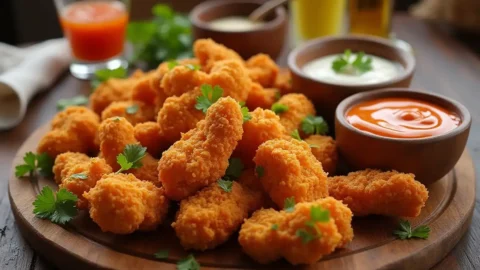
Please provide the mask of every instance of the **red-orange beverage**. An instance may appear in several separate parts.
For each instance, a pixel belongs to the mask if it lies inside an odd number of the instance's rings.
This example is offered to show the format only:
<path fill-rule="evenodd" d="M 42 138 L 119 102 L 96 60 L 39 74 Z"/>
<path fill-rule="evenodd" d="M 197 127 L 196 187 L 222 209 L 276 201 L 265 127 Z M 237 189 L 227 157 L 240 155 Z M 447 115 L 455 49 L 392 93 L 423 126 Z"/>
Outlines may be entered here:
<path fill-rule="evenodd" d="M 68 5 L 61 11 L 60 20 L 65 35 L 70 41 L 72 52 L 75 58 L 82 61 L 103 61 L 119 55 L 123 52 L 126 28 L 128 21 L 128 13 L 124 4 L 117 1 L 86 1 L 82 2 L 76 2 Z"/>

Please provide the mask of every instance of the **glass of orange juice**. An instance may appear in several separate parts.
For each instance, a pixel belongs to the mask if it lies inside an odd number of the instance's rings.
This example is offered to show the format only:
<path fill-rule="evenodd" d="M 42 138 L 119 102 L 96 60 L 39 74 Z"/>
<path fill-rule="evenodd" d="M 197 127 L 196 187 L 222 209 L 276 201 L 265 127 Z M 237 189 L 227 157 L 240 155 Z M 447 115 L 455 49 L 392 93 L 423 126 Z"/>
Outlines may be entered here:
<path fill-rule="evenodd" d="M 128 16 L 129 0 L 55 0 L 60 22 L 65 36 L 69 41 L 74 60 L 69 67 L 72 75 L 80 79 L 90 79 L 94 74 L 96 70 L 103 69 L 114 69 L 127 66 L 127 62 L 123 57 L 125 38 L 129 15 Z"/>

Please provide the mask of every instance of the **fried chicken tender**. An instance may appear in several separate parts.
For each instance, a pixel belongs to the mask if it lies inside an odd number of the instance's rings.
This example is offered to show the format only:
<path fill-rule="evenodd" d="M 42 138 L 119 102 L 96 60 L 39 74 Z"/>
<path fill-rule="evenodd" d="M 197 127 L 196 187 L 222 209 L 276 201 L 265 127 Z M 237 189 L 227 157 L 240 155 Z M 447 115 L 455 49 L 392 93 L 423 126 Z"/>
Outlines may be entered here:
<path fill-rule="evenodd" d="M 206 72 L 210 72 L 212 67 L 215 62 L 230 59 L 236 60 L 243 61 L 240 55 L 239 55 L 234 51 L 222 45 L 215 42 L 211 39 L 199 39 L 194 42 L 193 47 L 194 54 Z"/>
<path fill-rule="evenodd" d="M 260 84 L 266 88 L 273 87 L 278 73 L 279 69 L 275 62 L 267 55 L 261 53 L 253 56 L 245 62 L 245 64 L 248 70 L 248 73 L 252 81 L 256 82 Z"/>
<path fill-rule="evenodd" d="M 242 136 L 243 132 L 242 126 L 243 122 L 243 117 L 238 104 L 235 100 L 229 97 L 221 98 L 208 109 L 205 119 L 199 122 L 196 128 L 182 135 L 182 138 L 164 152 L 160 160 L 158 168 L 159 172 L 159 178 L 163 185 L 167 197 L 174 200 L 181 200 L 192 195 L 197 191 L 216 181 L 223 175 L 228 166 L 228 160 Z"/>
<path fill-rule="evenodd" d="M 238 101 L 244 101 L 248 98 L 248 93 L 252 86 L 252 82 L 248 74 L 247 70 L 244 66 L 243 63 L 237 60 L 222 60 L 214 63 L 211 70 L 211 73 L 209 74 L 208 83 L 212 85 L 212 86 L 217 85 L 223 88 L 223 97 L 228 96 Z"/>
<path fill-rule="evenodd" d="M 325 255 L 331 254 L 334 250 L 352 239 L 353 233 L 351 226 L 352 215 L 350 210 L 339 201 L 329 198 L 325 198 L 310 202 L 297 203 L 293 212 L 279 211 L 272 209 L 262 209 L 255 212 L 251 218 L 247 219 L 241 228 L 239 235 L 239 242 L 242 247 L 244 252 L 257 261 L 264 264 L 277 260 L 283 257 L 289 262 L 294 265 L 301 264 L 313 264 Z M 320 207 L 324 209 L 330 210 L 330 217 L 328 221 L 324 222 L 314 222 L 315 229 L 311 228 L 306 225 L 307 221 L 311 220 L 311 211 L 312 207 Z M 321 236 L 312 239 L 305 243 L 298 235 L 297 231 L 305 231 L 313 234 L 319 232 Z M 278 228 L 273 230 L 272 225 Z"/>
<path fill-rule="evenodd" d="M 135 85 L 144 75 L 144 74 L 141 70 L 137 70 L 128 78 L 121 79 L 117 78 L 112 78 L 100 84 L 90 96 L 90 106 L 93 111 L 99 115 L 100 115 L 105 108 L 111 103 L 115 101 L 125 101 L 130 99 L 132 94 L 132 90 Z"/>
<path fill-rule="evenodd" d="M 260 84 L 256 83 L 252 83 L 252 87 L 248 93 L 248 96 L 246 102 L 246 106 L 252 111 L 257 108 L 270 109 L 272 105 L 276 100 L 277 94 L 277 90 L 272 88 L 263 88 Z"/>
<path fill-rule="evenodd" d="M 144 122 L 151 121 L 155 119 L 155 106 L 150 105 L 150 106 L 142 102 L 134 101 L 117 101 L 112 103 L 104 109 L 101 115 L 102 120 L 116 116 L 125 118 L 128 121 L 133 125 Z"/>
<path fill-rule="evenodd" d="M 203 250 L 215 248 L 228 240 L 231 235 L 239 229 L 245 218 L 255 210 L 261 207 L 259 197 L 260 193 L 253 192 L 236 182 L 233 182 L 231 192 L 226 192 L 216 183 L 211 184 L 194 195 L 181 201 L 180 208 L 172 225 L 182 245 L 186 249 L 190 249 Z"/>
<path fill-rule="evenodd" d="M 201 111 L 195 108 L 197 97 L 201 95 L 200 89 L 198 87 L 192 91 L 185 93 L 178 97 L 176 96 L 168 97 L 159 112 L 157 118 L 157 122 L 160 128 L 160 132 L 165 140 L 171 143 L 173 143 L 180 139 L 182 133 L 185 133 L 196 127 L 197 123 L 205 117 L 205 114 Z"/>
<path fill-rule="evenodd" d="M 338 160 L 338 155 L 336 147 L 336 141 L 331 137 L 327 136 L 315 135 L 311 135 L 304 140 L 310 145 L 314 145 L 316 147 L 311 147 L 311 151 L 318 161 L 321 162 L 324 171 L 330 175 L 335 173 Z"/>
<path fill-rule="evenodd" d="M 67 174 L 70 168 L 77 164 L 87 163 L 90 159 L 86 154 L 74 152 L 66 152 L 58 155 L 55 159 L 54 164 L 52 170 L 54 174 L 54 179 L 57 184 L 61 184 L 62 180 L 67 177 Z"/>
<path fill-rule="evenodd" d="M 243 124 L 244 133 L 235 150 L 233 156 L 240 157 L 245 167 L 248 168 L 254 167 L 253 159 L 258 148 L 263 143 L 272 139 L 281 138 L 285 136 L 285 128 L 280 123 L 279 117 L 275 113 L 270 110 L 266 110 L 259 108 L 250 113 L 251 119 Z"/>
<path fill-rule="evenodd" d="M 131 100 L 138 101 L 151 106 L 155 107 L 155 111 L 157 112 L 159 108 L 163 105 L 163 103 L 167 97 L 164 92 L 160 85 L 161 80 L 166 72 L 168 72 L 168 69 L 165 64 L 165 68 L 160 68 L 162 65 L 158 68 L 149 72 L 144 76 L 137 81 L 133 87 L 131 96 Z"/>
<path fill-rule="evenodd" d="M 323 170 L 321 164 L 313 155 L 308 144 L 303 141 L 291 139 L 274 139 L 266 142 L 260 145 L 253 160 L 257 167 L 263 167 L 263 175 L 260 175 L 260 179 L 265 190 L 278 207 L 282 208 L 285 200 L 290 197 L 294 197 L 295 202 L 306 202 L 311 201 L 328 196 L 327 180 L 327 175 Z"/>
<path fill-rule="evenodd" d="M 208 74 L 202 71 L 198 70 L 192 70 L 186 66 L 180 65 L 173 68 L 173 69 L 166 73 L 161 82 L 161 86 L 167 96 L 179 96 L 185 93 L 190 91 L 206 82 Z"/>
<path fill-rule="evenodd" d="M 163 222 L 168 210 L 169 201 L 165 198 L 163 189 L 156 186 L 149 182 L 139 180 L 133 174 L 106 174 L 97 183 L 95 187 L 82 195 L 88 200 L 90 207 L 89 213 L 94 222 L 97 223 L 103 232 L 111 232 L 117 234 L 128 234 L 137 230 L 146 231 L 150 231 L 155 230 L 157 226 Z"/>
<path fill-rule="evenodd" d="M 169 145 L 164 138 L 160 132 L 160 126 L 155 122 L 146 122 L 135 125 L 134 130 L 134 134 L 135 138 L 139 141 L 142 146 L 147 147 L 147 152 L 155 157 L 159 157 L 163 151 L 167 149 Z"/>
<path fill-rule="evenodd" d="M 356 216 L 362 216 L 374 214 L 390 216 L 415 217 L 419 215 L 428 197 L 428 191 L 424 185 L 414 179 L 414 175 L 401 173 L 394 171 L 382 172 L 378 170 L 367 169 L 362 171 L 352 172 L 345 176 L 328 177 L 328 184 L 329 192 L 332 197 L 344 201 Z"/>
<path fill-rule="evenodd" d="M 279 90 L 282 95 L 284 95 L 292 92 L 292 84 L 291 80 L 292 80 L 290 71 L 287 69 L 280 69 L 279 73 L 278 73 L 274 83 L 273 87 Z"/>
<path fill-rule="evenodd" d="M 96 133 L 99 126 L 99 117 L 94 112 L 84 107 L 76 106 L 72 106 L 65 109 L 64 111 L 57 113 L 51 122 L 51 130 L 41 139 L 37 148 L 37 153 L 47 153 L 50 157 L 54 158 L 61 153 L 70 152 L 89 153 L 97 151 L 95 140 Z"/>
<path fill-rule="evenodd" d="M 295 94 L 287 94 L 283 96 L 276 102 L 288 106 L 288 110 L 280 114 L 280 122 L 285 126 L 287 134 L 290 135 L 295 129 L 299 129 L 299 127 L 303 119 L 309 115 L 317 115 L 313 104 L 305 95 L 301 94 L 293 93 Z"/>
<path fill-rule="evenodd" d="M 116 171 L 121 168 L 117 162 L 117 157 L 124 149 L 128 144 L 139 144 L 134 135 L 134 127 L 123 117 L 106 118 L 101 124 L 99 130 L 100 149 L 101 155 L 112 168 Z M 141 180 L 148 181 L 160 186 L 158 178 L 157 164 L 158 160 L 154 159 L 148 152 L 141 161 L 142 163 L 142 167 L 128 170 L 127 172 L 131 173 Z"/>

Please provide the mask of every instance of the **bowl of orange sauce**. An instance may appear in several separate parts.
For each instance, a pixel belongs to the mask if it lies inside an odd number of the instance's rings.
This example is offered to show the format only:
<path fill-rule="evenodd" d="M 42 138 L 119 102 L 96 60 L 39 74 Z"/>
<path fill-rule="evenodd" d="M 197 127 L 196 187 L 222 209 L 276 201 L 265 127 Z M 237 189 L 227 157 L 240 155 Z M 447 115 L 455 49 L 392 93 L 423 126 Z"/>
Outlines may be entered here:
<path fill-rule="evenodd" d="M 464 151 L 468 137 L 471 124 L 471 116 L 465 106 L 458 102 L 447 97 L 431 93 L 401 88 L 379 90 L 355 94 L 342 101 L 336 109 L 335 118 L 335 131 L 338 149 L 347 164 L 353 169 L 377 168 L 382 169 L 392 169 L 402 172 L 415 174 L 417 179 L 423 183 L 428 185 L 440 179 L 448 173 L 455 165 Z"/>

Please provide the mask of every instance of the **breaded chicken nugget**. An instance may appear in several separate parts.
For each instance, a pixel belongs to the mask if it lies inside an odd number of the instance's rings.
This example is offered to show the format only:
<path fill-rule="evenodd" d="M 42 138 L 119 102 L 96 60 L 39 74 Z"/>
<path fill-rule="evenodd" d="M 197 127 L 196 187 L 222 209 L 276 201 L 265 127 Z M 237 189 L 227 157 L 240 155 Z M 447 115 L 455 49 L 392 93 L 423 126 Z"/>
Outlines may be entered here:
<path fill-rule="evenodd" d="M 276 100 L 277 95 L 277 90 L 272 88 L 263 88 L 260 84 L 256 83 L 252 83 L 252 87 L 248 93 L 248 96 L 246 102 L 246 106 L 252 111 L 257 108 L 270 109 L 272 105 Z"/>
<path fill-rule="evenodd" d="M 95 140 L 96 133 L 99 126 L 99 117 L 94 112 L 84 107 L 76 106 L 72 106 L 65 109 L 64 111 L 57 113 L 51 122 L 51 130 L 41 139 L 37 148 L 37 153 L 47 153 L 50 157 L 54 158 L 61 153 L 70 152 L 88 153 L 97 151 Z"/>
<path fill-rule="evenodd" d="M 159 157 L 163 151 L 169 147 L 169 144 L 160 133 L 160 126 L 155 122 L 146 122 L 135 125 L 134 130 L 134 134 L 135 138 L 139 141 L 142 146 L 147 147 L 147 152 L 151 154 L 151 155 L 155 157 Z"/>
<path fill-rule="evenodd" d="M 198 70 L 193 70 L 185 65 L 180 65 L 173 68 L 173 69 L 166 73 L 161 82 L 161 86 L 167 96 L 179 96 L 187 92 L 191 91 L 195 88 L 198 87 L 206 82 L 208 74 L 202 71 Z"/>
<path fill-rule="evenodd" d="M 244 188 L 248 188 L 252 192 L 257 193 L 260 202 L 257 207 L 253 207 L 254 210 L 258 210 L 262 207 L 267 208 L 275 207 L 275 203 L 270 199 L 269 195 L 265 191 L 259 178 L 256 174 L 254 168 L 250 168 L 243 171 L 238 180 L 238 181 Z"/>
<path fill-rule="evenodd" d="M 166 98 L 162 88 L 160 86 L 160 82 L 164 75 L 168 71 L 168 67 L 166 70 L 158 68 L 157 70 L 153 70 L 149 72 L 144 76 L 137 81 L 133 87 L 131 96 L 131 100 L 141 102 L 145 104 L 159 108 L 163 103 Z"/>
<path fill-rule="evenodd" d="M 274 261 L 283 257 L 292 264 L 310 264 L 314 263 L 326 255 L 330 254 L 345 241 L 350 241 L 352 236 L 350 223 L 352 218 L 350 210 L 340 202 L 330 198 L 325 198 L 311 202 L 297 203 L 293 212 L 280 211 L 276 211 L 272 209 L 262 209 L 255 212 L 251 218 L 247 219 L 241 228 L 239 235 L 239 242 L 243 249 L 243 251 L 255 260 L 261 263 L 268 263 Z M 312 212 L 316 209 L 335 210 L 335 214 L 330 213 L 329 219 L 320 221 L 314 220 Z M 337 223 L 350 228 L 341 228 L 348 234 L 344 237 L 339 230 Z M 312 225 L 308 225 L 307 221 L 311 221 Z M 307 234 L 312 237 L 306 237 Z"/>
<path fill-rule="evenodd" d="M 106 163 L 104 159 L 100 158 L 92 158 L 87 161 L 80 163 L 70 162 L 69 164 L 70 168 L 66 168 L 67 172 L 65 176 L 61 181 L 60 188 L 64 188 L 78 196 L 77 207 L 80 209 L 87 209 L 88 203 L 83 196 L 84 192 L 87 192 L 96 185 L 97 181 L 104 175 L 107 174 L 112 173 L 112 168 Z"/>
<path fill-rule="evenodd" d="M 211 249 L 227 241 L 230 236 L 239 229 L 244 220 L 252 212 L 260 207 L 259 200 L 259 194 L 252 192 L 238 183 L 233 181 L 231 192 L 224 191 L 216 182 L 211 184 L 194 195 L 181 201 L 180 208 L 172 225 L 182 245 L 186 249 L 191 249 L 202 250 Z"/>
<path fill-rule="evenodd" d="M 287 134 L 290 135 L 295 129 L 299 129 L 299 127 L 303 119 L 309 115 L 317 115 L 313 104 L 304 94 L 287 94 L 283 96 L 279 99 L 277 103 L 285 105 L 289 108 L 287 111 L 280 113 L 280 122 L 285 126 Z"/>
<path fill-rule="evenodd" d="M 209 74 L 208 83 L 213 86 L 217 85 L 223 88 L 223 96 L 228 96 L 238 101 L 245 101 L 252 86 L 252 82 L 248 74 L 247 70 L 244 66 L 243 63 L 237 60 L 222 60 L 214 63 L 211 70 L 211 73 Z"/>
<path fill-rule="evenodd" d="M 201 95 L 200 89 L 198 87 L 192 91 L 185 93 L 178 97 L 176 96 L 168 97 L 159 112 L 157 118 L 157 122 L 160 128 L 160 132 L 166 141 L 173 143 L 180 139 L 182 133 L 185 133 L 196 127 L 197 123 L 205 117 L 205 114 L 201 111 L 195 108 L 197 97 Z"/>
<path fill-rule="evenodd" d="M 323 170 L 330 175 L 335 174 L 338 159 L 338 155 L 336 147 L 336 141 L 331 137 L 327 136 L 315 135 L 311 135 L 304 140 L 310 145 L 312 145 L 311 150 L 316 159 L 321 162 Z"/>
<path fill-rule="evenodd" d="M 116 116 L 125 118 L 128 121 L 133 125 L 149 121 L 153 121 L 155 118 L 155 106 L 146 104 L 142 102 L 136 101 L 117 101 L 112 103 L 104 109 L 101 115 L 102 120 Z"/>
<path fill-rule="evenodd" d="M 296 202 L 306 202 L 311 201 L 328 196 L 327 180 L 327 175 L 323 170 L 321 164 L 313 155 L 308 144 L 303 141 L 280 139 L 274 139 L 266 142 L 259 146 L 254 159 L 258 171 L 262 171 L 262 175 L 259 175 L 260 179 L 265 190 L 278 207 L 282 208 L 286 199 L 293 196 Z"/>
<path fill-rule="evenodd" d="M 128 234 L 137 230 L 148 231 L 154 230 L 158 225 L 162 223 L 168 210 L 168 202 L 163 193 L 163 189 L 157 187 L 149 182 L 139 180 L 133 174 L 107 174 L 102 177 L 90 191 L 83 194 L 90 204 L 90 216 L 94 222 L 98 224 L 102 231 L 118 234 Z"/>
<path fill-rule="evenodd" d="M 199 39 L 194 42 L 193 47 L 194 54 L 206 72 L 210 72 L 210 70 L 215 62 L 223 60 L 231 59 L 236 60 L 243 61 L 240 55 L 238 55 L 234 50 L 229 49 L 222 45 L 215 42 L 211 39 Z"/>
<path fill-rule="evenodd" d="M 318 200 L 317 201 L 323 209 L 329 210 L 330 216 L 334 220 L 338 230 L 342 237 L 336 248 L 341 248 L 353 240 L 354 232 L 352 226 L 352 220 L 353 214 L 351 210 L 341 201 L 337 200 L 332 197 L 326 197 L 326 198 Z"/>
<path fill-rule="evenodd" d="M 72 166 L 76 164 L 80 164 L 89 162 L 90 158 L 86 154 L 73 152 L 67 152 L 60 154 L 56 158 L 52 170 L 54 174 L 54 179 L 57 184 L 61 184 L 62 179 L 66 177 L 69 170 Z"/>
<path fill-rule="evenodd" d="M 275 62 L 268 55 L 260 53 L 260 54 L 255 55 L 248 59 L 245 63 L 248 70 L 248 73 L 252 81 L 256 82 L 262 85 L 263 87 L 268 88 L 273 86 L 275 82 L 279 69 Z"/>
<path fill-rule="evenodd" d="M 233 155 L 239 157 L 242 161 L 245 167 L 248 168 L 254 167 L 253 159 L 258 148 L 263 143 L 272 139 L 281 138 L 285 136 L 285 128 L 281 124 L 278 116 L 270 110 L 266 110 L 258 108 L 250 113 L 251 119 L 243 124 L 244 133 L 235 150 Z"/>
<path fill-rule="evenodd" d="M 292 80 L 290 71 L 287 69 L 280 69 L 279 73 L 278 73 L 274 83 L 273 87 L 279 90 L 282 95 L 284 95 L 292 92 Z"/>
<path fill-rule="evenodd" d="M 121 79 L 117 78 L 113 78 L 109 79 L 98 86 L 95 90 L 90 96 L 90 106 L 93 111 L 99 115 L 100 115 L 105 108 L 111 103 L 115 101 L 125 101 L 130 99 L 132 92 L 133 88 L 140 78 L 144 77 L 144 73 L 140 70 L 136 70 L 129 78 Z"/>
<path fill-rule="evenodd" d="M 423 208 L 428 197 L 428 191 L 424 185 L 414 179 L 414 175 L 401 173 L 396 171 L 382 172 L 378 170 L 366 169 L 366 170 L 349 173 L 347 176 L 338 176 L 328 178 L 328 186 L 330 195 L 335 198 L 344 201 L 356 216 L 363 216 L 373 214 L 391 216 L 414 217 L 418 216 Z"/>
<path fill-rule="evenodd" d="M 218 180 L 225 172 L 229 164 L 228 160 L 242 136 L 243 132 L 242 126 L 243 122 L 243 117 L 238 103 L 233 99 L 229 97 L 221 98 L 208 109 L 205 119 L 199 122 L 196 128 L 183 135 L 181 139 L 171 146 L 168 150 L 164 152 L 158 166 L 159 170 L 159 178 L 163 185 L 167 197 L 174 200 L 181 200 L 192 195 L 197 191 Z"/>

